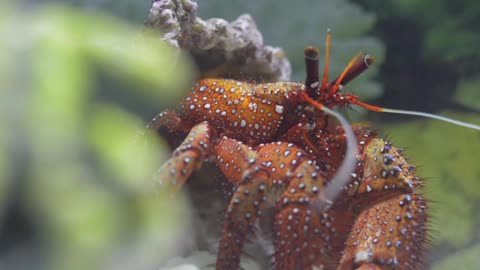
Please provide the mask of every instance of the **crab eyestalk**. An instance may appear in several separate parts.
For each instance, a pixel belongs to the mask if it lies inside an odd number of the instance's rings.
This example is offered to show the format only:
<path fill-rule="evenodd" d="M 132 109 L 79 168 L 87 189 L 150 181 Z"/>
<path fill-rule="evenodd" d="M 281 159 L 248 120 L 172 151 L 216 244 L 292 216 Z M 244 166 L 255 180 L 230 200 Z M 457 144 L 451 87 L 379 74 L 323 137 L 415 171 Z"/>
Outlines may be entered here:
<path fill-rule="evenodd" d="M 374 63 L 374 57 L 368 54 L 363 57 L 359 59 L 349 68 L 342 81 L 341 84 L 343 86 L 347 84 L 365 71 Z M 331 86 L 335 85 L 337 81 L 341 77 L 338 77 L 330 83 L 330 87 Z"/>
<path fill-rule="evenodd" d="M 332 36 L 330 29 L 327 30 L 326 45 L 326 50 L 325 61 L 324 74 L 322 84 L 320 90 L 321 93 L 325 93 L 329 91 L 330 87 L 329 86 L 329 76 L 330 56 L 330 52 Z"/>
<path fill-rule="evenodd" d="M 311 46 L 305 48 L 304 53 L 305 62 L 306 68 L 306 74 L 305 85 L 309 96 L 316 98 L 318 94 L 316 92 L 320 84 L 319 79 L 319 49 Z"/>

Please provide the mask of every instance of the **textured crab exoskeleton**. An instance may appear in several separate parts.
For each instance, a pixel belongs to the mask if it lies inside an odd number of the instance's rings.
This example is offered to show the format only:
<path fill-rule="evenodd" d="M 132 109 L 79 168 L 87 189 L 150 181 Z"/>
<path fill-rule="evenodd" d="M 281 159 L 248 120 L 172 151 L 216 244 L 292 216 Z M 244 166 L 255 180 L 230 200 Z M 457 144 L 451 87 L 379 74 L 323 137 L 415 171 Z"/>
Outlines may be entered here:
<path fill-rule="evenodd" d="M 415 166 L 409 165 L 401 150 L 382 139 L 378 138 L 376 132 L 361 126 L 353 126 L 358 141 L 357 156 L 357 167 L 352 174 L 350 183 L 343 188 L 343 192 L 330 208 L 321 214 L 330 216 L 330 226 L 335 229 L 335 233 L 329 235 L 330 240 L 322 243 L 327 252 L 317 256 L 322 257 L 322 264 L 314 264 L 317 266 L 324 265 L 326 269 L 419 269 L 422 265 L 423 253 L 428 245 L 427 223 L 428 219 L 427 208 L 427 201 L 418 193 L 423 187 L 422 180 L 415 175 Z M 337 155 L 345 151 L 346 139 L 342 128 L 337 126 L 317 126 L 316 130 L 310 131 L 307 137 L 303 135 L 291 135 L 290 140 L 316 157 L 316 161 L 326 175 L 326 179 L 331 179 L 342 160 L 342 155 Z M 305 143 L 310 140 L 316 144 Z M 276 269 L 292 269 L 280 267 Z M 311 243 L 316 242 L 311 238 Z"/>
<path fill-rule="evenodd" d="M 422 186 L 421 180 L 414 175 L 415 168 L 407 163 L 400 150 L 376 136 L 374 132 L 362 127 L 354 127 L 359 142 L 357 168 L 352 174 L 352 181 L 330 208 L 319 211 L 313 206 L 319 199 L 325 185 L 341 161 L 341 155 L 335 154 L 344 151 L 346 139 L 341 128 L 330 129 L 326 127 L 313 133 L 316 139 L 315 150 L 305 143 L 305 137 L 291 139 L 297 143 L 276 142 L 252 147 L 236 140 L 223 137 L 215 145 L 211 145 L 208 124 L 204 121 L 193 128 L 183 143 L 174 152 L 171 159 L 165 164 L 163 179 L 172 179 L 172 184 L 182 185 L 193 171 L 200 166 L 208 151 L 214 151 L 216 162 L 227 178 L 236 188 L 226 212 L 223 232 L 219 246 L 217 269 L 237 269 L 245 239 L 252 233 L 255 222 L 268 202 L 275 207 L 273 231 L 275 253 L 273 265 L 274 269 L 309 269 L 314 266 L 327 269 L 417 269 L 421 264 L 421 256 L 427 242 L 426 233 L 426 202 L 417 192 Z M 307 153 L 314 151 L 322 153 L 314 155 Z M 210 145 L 215 149 L 209 150 Z"/>
<path fill-rule="evenodd" d="M 339 93 L 340 88 L 369 67 L 373 59 L 367 55 L 363 59 L 354 58 L 342 74 L 332 82 L 328 82 L 328 60 L 323 81 L 318 80 L 318 50 L 310 47 L 305 50 L 307 76 L 305 84 L 295 83 L 276 83 L 256 84 L 220 79 L 202 79 L 193 87 L 192 91 L 176 109 L 163 112 L 149 124 L 149 129 L 164 130 L 172 134 L 188 134 L 159 172 L 157 178 L 160 183 L 182 187 L 193 171 L 201 167 L 204 161 L 215 161 L 227 178 L 236 188 L 226 212 L 216 265 L 217 269 L 238 269 L 244 243 L 267 200 L 274 203 L 275 213 L 273 228 L 274 249 L 273 268 L 278 269 L 414 269 L 419 266 L 422 252 L 427 244 L 426 229 L 426 202 L 417 192 L 422 186 L 420 179 L 414 175 L 414 167 L 408 164 L 398 149 L 378 138 L 375 132 L 359 126 L 352 127 L 344 124 L 338 125 L 327 108 L 344 107 L 350 104 L 362 104 L 355 95 Z M 356 160 L 356 165 L 344 182 L 336 183 L 344 165 Z M 327 40 L 327 57 L 329 50 L 330 33 Z M 348 149 L 353 141 L 356 149 Z M 332 190 L 338 195 L 329 195 Z"/>

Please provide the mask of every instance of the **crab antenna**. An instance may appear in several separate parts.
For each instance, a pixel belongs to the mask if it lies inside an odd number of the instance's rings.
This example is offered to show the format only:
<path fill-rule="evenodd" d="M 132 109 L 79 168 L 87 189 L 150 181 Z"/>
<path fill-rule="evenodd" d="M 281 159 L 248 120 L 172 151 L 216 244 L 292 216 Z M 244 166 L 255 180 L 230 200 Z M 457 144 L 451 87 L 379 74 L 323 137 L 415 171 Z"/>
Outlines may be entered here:
<path fill-rule="evenodd" d="M 319 85 L 319 49 L 314 47 L 308 46 L 310 47 L 305 48 L 304 53 L 305 62 L 306 68 L 306 77 L 305 84 L 310 96 L 315 96 L 315 90 Z"/>
<path fill-rule="evenodd" d="M 429 113 L 422 112 L 416 111 L 402 110 L 386 108 L 381 107 L 368 104 L 358 100 L 355 100 L 351 103 L 362 107 L 371 111 L 389 113 L 396 114 L 400 114 L 420 116 L 428 118 L 435 119 L 446 122 L 451 123 L 455 125 L 461 126 L 480 131 L 480 125 L 478 125 L 457 120 L 442 116 Z"/>
<path fill-rule="evenodd" d="M 319 211 L 322 211 L 329 207 L 341 192 L 343 187 L 351 181 L 351 173 L 355 170 L 357 146 L 357 139 L 351 126 L 345 118 L 340 114 L 315 101 L 304 93 L 303 96 L 305 100 L 317 108 L 331 115 L 337 119 L 343 127 L 347 141 L 347 145 L 345 153 L 345 157 L 336 172 L 335 176 L 334 176 L 321 194 L 318 201 L 315 202 L 313 206 Z"/>
<path fill-rule="evenodd" d="M 331 31 L 330 29 L 327 29 L 326 47 L 325 58 L 325 63 L 324 74 L 321 89 L 322 91 L 326 91 L 328 89 L 329 83 L 328 79 L 329 75 L 330 57 L 330 52 L 332 36 Z"/>

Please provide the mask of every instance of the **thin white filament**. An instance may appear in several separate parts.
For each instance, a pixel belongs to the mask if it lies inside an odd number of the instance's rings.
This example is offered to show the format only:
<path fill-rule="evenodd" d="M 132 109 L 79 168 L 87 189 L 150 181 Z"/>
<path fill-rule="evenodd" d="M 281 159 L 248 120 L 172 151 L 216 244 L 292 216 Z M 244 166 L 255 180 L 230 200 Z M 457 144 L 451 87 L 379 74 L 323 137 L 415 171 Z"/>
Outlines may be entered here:
<path fill-rule="evenodd" d="M 347 145 L 345 153 L 345 157 L 340 166 L 337 170 L 335 175 L 329 182 L 329 183 L 324 190 L 324 192 L 319 199 L 315 206 L 318 211 L 322 211 L 329 207 L 334 201 L 341 192 L 343 187 L 349 183 L 351 179 L 351 173 L 354 172 L 356 165 L 357 140 L 353 130 L 351 126 L 347 120 L 340 114 L 328 108 L 325 107 L 321 109 L 336 118 L 340 123 L 345 131 L 345 135 L 347 140 Z"/>
<path fill-rule="evenodd" d="M 477 130 L 480 130 L 480 126 L 474 124 L 461 121 L 438 115 L 422 112 L 415 111 L 401 110 L 385 108 L 384 109 L 383 107 L 381 112 L 397 114 L 415 115 L 439 120 L 457 125 Z"/>

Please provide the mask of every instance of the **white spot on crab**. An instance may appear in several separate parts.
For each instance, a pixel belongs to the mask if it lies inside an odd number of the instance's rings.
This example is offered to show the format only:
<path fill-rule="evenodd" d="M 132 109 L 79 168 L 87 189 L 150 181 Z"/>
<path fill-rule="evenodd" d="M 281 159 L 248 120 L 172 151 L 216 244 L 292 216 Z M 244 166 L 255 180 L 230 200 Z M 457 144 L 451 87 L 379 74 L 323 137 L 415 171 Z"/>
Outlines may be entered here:
<path fill-rule="evenodd" d="M 257 103 L 251 102 L 252 103 L 248 103 L 250 104 L 248 105 L 250 109 L 254 111 L 255 112 L 256 112 L 258 105 Z"/>
<path fill-rule="evenodd" d="M 245 127 L 247 123 L 246 124 L 246 120 L 242 119 L 244 120 L 241 120 L 241 127 Z"/>
<path fill-rule="evenodd" d="M 369 262 L 371 258 L 372 257 L 368 254 L 372 254 L 371 253 L 365 250 L 360 250 L 362 251 L 358 251 L 355 255 L 355 263 L 358 264 L 362 263 L 363 262 Z"/>
<path fill-rule="evenodd" d="M 281 105 L 276 105 L 275 108 L 275 112 L 276 112 L 280 114 L 282 114 L 284 110 L 284 107 Z"/>

